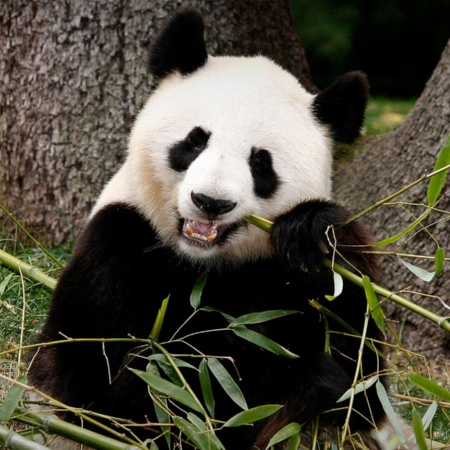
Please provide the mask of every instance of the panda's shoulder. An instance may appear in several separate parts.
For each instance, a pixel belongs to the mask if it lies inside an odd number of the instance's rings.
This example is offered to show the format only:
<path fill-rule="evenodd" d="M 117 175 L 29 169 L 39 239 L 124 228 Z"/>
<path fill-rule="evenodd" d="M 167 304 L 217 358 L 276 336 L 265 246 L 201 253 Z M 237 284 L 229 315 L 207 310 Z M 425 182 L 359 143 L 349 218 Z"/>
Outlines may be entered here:
<path fill-rule="evenodd" d="M 126 251 L 130 252 L 154 245 L 157 240 L 157 233 L 151 224 L 140 212 L 136 207 L 130 204 L 121 202 L 116 202 L 104 206 L 95 213 L 86 224 L 78 240 L 77 245 L 76 253 L 92 253 L 108 251 L 112 253 L 120 253 Z"/>

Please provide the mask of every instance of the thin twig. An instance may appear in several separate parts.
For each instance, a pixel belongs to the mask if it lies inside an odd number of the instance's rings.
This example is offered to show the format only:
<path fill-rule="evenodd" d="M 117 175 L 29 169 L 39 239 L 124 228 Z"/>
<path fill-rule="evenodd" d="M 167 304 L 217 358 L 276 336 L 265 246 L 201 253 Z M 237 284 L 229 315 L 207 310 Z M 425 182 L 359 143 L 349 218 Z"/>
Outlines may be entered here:
<path fill-rule="evenodd" d="M 61 267 L 64 267 L 64 263 L 63 263 L 57 258 L 43 245 L 39 242 L 33 237 L 13 214 L 8 210 L 0 202 L 0 208 L 25 234 L 33 243 L 41 249 L 44 253 Z"/>

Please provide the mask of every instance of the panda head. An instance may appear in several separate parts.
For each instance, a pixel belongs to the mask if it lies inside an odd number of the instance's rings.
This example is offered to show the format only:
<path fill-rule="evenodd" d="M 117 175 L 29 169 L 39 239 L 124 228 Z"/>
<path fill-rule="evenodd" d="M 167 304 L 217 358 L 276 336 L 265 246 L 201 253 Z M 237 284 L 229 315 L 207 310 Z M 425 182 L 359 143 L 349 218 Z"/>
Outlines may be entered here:
<path fill-rule="evenodd" d="M 293 76 L 265 57 L 213 57 L 207 55 L 203 35 L 204 28 L 202 18 L 193 10 L 184 10 L 172 18 L 156 39 L 150 56 L 150 69 L 159 82 L 137 119 L 131 134 L 126 162 L 104 191 L 96 208 L 113 201 L 124 200 L 136 206 L 153 225 L 164 243 L 173 247 L 178 254 L 194 262 L 207 264 L 237 263 L 267 256 L 271 251 L 267 234 L 247 222 L 246 217 L 252 213 L 271 220 L 302 202 L 314 199 L 329 199 L 331 195 L 332 146 L 334 139 L 351 143 L 358 135 L 363 121 L 368 89 L 365 76 L 358 72 L 346 74 L 331 87 L 316 95 L 307 92 Z"/>

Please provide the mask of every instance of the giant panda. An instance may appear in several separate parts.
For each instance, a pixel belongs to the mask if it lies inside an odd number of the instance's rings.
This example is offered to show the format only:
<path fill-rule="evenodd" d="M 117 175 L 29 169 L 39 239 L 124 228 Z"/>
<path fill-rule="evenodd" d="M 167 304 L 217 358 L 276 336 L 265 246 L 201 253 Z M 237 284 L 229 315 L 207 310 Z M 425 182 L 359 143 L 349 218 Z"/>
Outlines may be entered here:
<path fill-rule="evenodd" d="M 29 384 L 67 405 L 144 424 L 158 422 L 148 385 L 130 369 L 154 370 L 155 349 L 127 338 L 148 340 L 164 299 L 168 299 L 157 341 L 171 354 L 191 365 L 181 369 L 189 384 L 202 398 L 198 378 L 199 361 L 217 360 L 243 393 L 248 408 L 272 404 L 281 406 L 277 412 L 248 426 L 222 427 L 223 423 L 243 410 L 209 373 L 215 405 L 216 436 L 226 450 L 265 449 L 273 435 L 293 421 L 302 426 L 302 445 L 311 445 L 309 438 L 319 423 L 318 440 L 328 438 L 346 422 L 349 401 L 336 402 L 355 382 L 377 374 L 386 385 L 381 332 L 372 320 L 366 321 L 367 303 L 363 289 L 345 281 L 342 293 L 331 302 L 326 298 L 334 293 L 334 273 L 322 263 L 326 257 L 361 275 L 377 280 L 377 260 L 370 252 L 371 238 L 362 226 L 354 221 L 340 227 L 352 214 L 332 200 L 332 154 L 334 141 L 352 143 L 360 134 L 368 96 L 368 83 L 363 72 L 349 72 L 318 95 L 305 90 L 297 79 L 270 59 L 262 56 L 241 57 L 211 56 L 206 53 L 203 19 L 197 12 L 186 8 L 173 16 L 158 35 L 151 49 L 150 70 L 158 83 L 133 125 L 125 162 L 101 193 L 54 293 L 38 343 L 84 338 L 98 341 L 41 346 L 32 359 L 29 372 Z M 373 386 L 353 397 L 348 445 L 382 448 L 372 432 L 385 426 L 386 416 Z M 244 338 L 229 325 L 239 317 L 266 311 L 286 311 L 275 318 L 239 326 L 282 347 L 289 356 Z M 156 426 L 130 428 L 141 440 L 153 439 L 158 448 L 177 447 L 176 431 L 169 441 Z M 269 233 L 246 220 L 252 214 L 274 222 Z M 195 286 L 201 291 L 200 306 L 193 307 L 190 300 Z M 361 366 L 356 374 L 362 334 L 366 336 Z M 170 406 L 180 416 L 186 417 L 190 408 Z M 190 436 L 184 436 L 182 448 L 196 447 Z M 72 420 L 69 413 L 60 413 L 62 417 Z"/>

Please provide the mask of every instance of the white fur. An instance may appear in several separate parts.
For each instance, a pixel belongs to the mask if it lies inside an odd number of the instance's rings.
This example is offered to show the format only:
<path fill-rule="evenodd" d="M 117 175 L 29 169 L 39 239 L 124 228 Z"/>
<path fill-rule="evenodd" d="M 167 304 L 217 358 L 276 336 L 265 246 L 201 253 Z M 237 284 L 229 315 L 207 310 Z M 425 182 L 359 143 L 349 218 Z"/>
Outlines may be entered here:
<path fill-rule="evenodd" d="M 314 118 L 311 109 L 314 96 L 306 91 L 293 76 L 265 57 L 209 57 L 205 65 L 190 76 L 172 75 L 163 80 L 140 113 L 131 134 L 126 162 L 105 188 L 93 211 L 115 201 L 123 201 L 137 206 L 154 225 L 165 242 L 174 245 L 182 255 L 194 260 L 227 258 L 235 261 L 256 258 L 269 252 L 268 235 L 252 226 L 243 227 L 224 245 L 207 248 L 193 245 L 178 233 L 179 216 L 198 220 L 205 219 L 190 198 L 191 191 L 200 192 L 215 198 L 232 200 L 237 203 L 237 207 L 219 219 L 224 223 L 242 222 L 248 214 L 255 214 L 271 220 L 290 209 L 302 200 L 331 198 L 331 145 L 326 128 Z M 248 160 L 252 147 L 265 148 L 271 153 L 274 169 L 280 180 L 280 187 L 271 199 L 263 199 L 256 196 L 253 190 L 253 182 Z M 184 139 L 196 125 L 212 133 L 207 147 L 190 166 L 186 172 L 180 173 L 169 168 L 168 151 L 173 144 Z"/>

